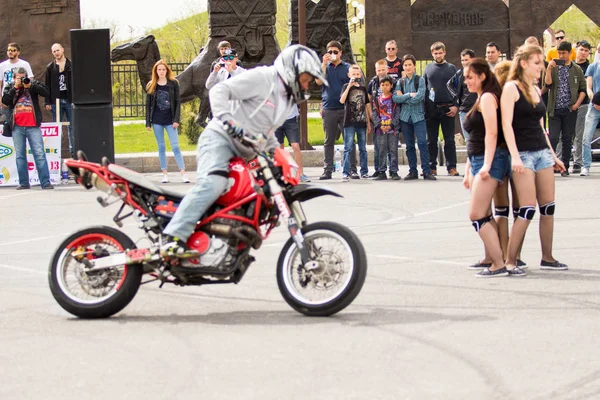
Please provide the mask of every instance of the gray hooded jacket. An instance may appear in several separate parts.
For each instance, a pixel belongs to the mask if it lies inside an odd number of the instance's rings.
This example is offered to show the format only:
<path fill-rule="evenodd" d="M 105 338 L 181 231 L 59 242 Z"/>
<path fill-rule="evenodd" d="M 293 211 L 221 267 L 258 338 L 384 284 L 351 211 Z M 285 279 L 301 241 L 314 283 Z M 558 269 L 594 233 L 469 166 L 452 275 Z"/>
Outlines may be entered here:
<path fill-rule="evenodd" d="M 274 66 L 268 67 L 257 67 L 235 76 L 216 85 L 210 90 L 209 95 L 213 117 L 206 128 L 218 132 L 228 139 L 236 153 L 245 158 L 252 158 L 255 154 L 236 140 L 232 140 L 223 127 L 222 122 L 231 121 L 243 128 L 245 134 L 251 136 L 263 133 L 268 139 L 267 148 L 273 148 L 278 145 L 274 133 L 277 128 L 284 124 L 292 110 L 295 103 L 291 97 L 287 95 L 285 87 Z"/>

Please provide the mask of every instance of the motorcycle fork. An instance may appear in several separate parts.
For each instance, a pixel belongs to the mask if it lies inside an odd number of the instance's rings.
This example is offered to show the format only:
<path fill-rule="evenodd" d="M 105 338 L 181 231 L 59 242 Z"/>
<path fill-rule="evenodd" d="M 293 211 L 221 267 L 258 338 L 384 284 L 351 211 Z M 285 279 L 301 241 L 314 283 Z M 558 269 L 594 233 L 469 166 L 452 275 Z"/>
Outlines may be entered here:
<path fill-rule="evenodd" d="M 305 216 L 303 210 L 298 202 L 293 202 L 291 209 L 288 205 L 281 187 L 276 181 L 265 159 L 259 158 L 259 163 L 263 169 L 263 175 L 269 187 L 271 195 L 279 211 L 280 216 L 286 221 L 290 234 L 300 253 L 301 259 L 304 267 L 309 270 L 317 267 L 317 263 L 311 260 L 309 251 L 305 244 L 303 233 L 302 235 L 300 224 L 304 226 L 306 222 Z"/>

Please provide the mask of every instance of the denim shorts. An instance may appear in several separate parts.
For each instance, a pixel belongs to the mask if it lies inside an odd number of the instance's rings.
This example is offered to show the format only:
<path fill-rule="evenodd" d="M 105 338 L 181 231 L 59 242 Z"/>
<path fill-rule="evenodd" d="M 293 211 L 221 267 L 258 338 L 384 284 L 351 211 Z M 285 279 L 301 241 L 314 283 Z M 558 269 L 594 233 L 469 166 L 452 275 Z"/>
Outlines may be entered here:
<path fill-rule="evenodd" d="M 280 144 L 284 144 L 284 138 L 287 137 L 289 144 L 294 143 L 300 143 L 300 138 L 298 118 L 291 118 L 287 119 L 285 123 L 275 131 L 275 135 L 277 139 Z"/>
<path fill-rule="evenodd" d="M 552 154 L 548 148 L 542 150 L 536 151 L 525 151 L 519 152 L 520 157 L 523 164 L 525 168 L 533 170 L 535 172 L 551 167 L 553 167 L 555 163 Z"/>
<path fill-rule="evenodd" d="M 510 157 L 507 149 L 497 148 L 495 152 L 491 167 L 489 173 L 491 177 L 502 183 L 505 177 L 510 177 L 511 168 Z M 474 156 L 468 156 L 471 164 L 471 173 L 474 177 L 479 172 L 483 165 L 484 161 L 484 155 L 478 155 Z"/>

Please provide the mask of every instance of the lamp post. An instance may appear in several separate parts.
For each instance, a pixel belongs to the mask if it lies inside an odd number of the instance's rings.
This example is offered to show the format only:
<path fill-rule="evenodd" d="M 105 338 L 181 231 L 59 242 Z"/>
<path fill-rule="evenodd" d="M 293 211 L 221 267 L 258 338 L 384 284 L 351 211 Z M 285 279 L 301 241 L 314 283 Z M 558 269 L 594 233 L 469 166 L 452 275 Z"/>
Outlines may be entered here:
<path fill-rule="evenodd" d="M 353 26 L 353 32 L 356 33 L 356 25 L 359 24 L 359 28 L 362 28 L 365 16 L 365 9 L 363 4 L 360 4 L 357 0 L 351 1 L 353 0 L 346 0 L 347 7 L 347 11 L 349 11 L 350 4 L 353 9 L 353 15 L 350 19 L 348 24 L 349 28 Z"/>

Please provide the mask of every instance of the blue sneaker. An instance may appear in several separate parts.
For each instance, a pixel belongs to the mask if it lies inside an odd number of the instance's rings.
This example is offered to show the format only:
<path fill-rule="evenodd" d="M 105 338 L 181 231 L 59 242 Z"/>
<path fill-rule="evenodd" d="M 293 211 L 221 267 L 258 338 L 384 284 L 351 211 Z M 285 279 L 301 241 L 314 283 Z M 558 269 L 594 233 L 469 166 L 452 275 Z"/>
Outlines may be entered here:
<path fill-rule="evenodd" d="M 302 182 L 311 182 L 311 180 L 307 175 L 303 174 L 302 174 L 299 179 L 301 183 Z"/>

